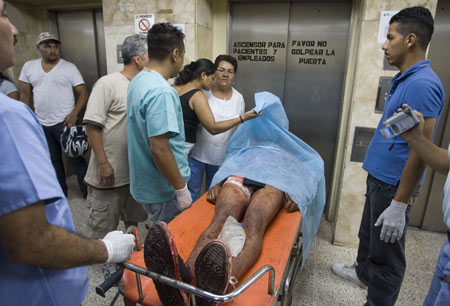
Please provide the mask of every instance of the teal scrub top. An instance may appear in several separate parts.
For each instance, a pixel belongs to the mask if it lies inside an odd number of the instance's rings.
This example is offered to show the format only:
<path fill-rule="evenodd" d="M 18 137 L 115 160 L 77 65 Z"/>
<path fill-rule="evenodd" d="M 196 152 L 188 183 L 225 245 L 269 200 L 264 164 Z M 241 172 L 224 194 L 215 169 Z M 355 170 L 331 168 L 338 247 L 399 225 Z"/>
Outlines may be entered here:
<path fill-rule="evenodd" d="M 143 70 L 129 83 L 127 101 L 127 122 L 128 154 L 130 173 L 130 192 L 136 201 L 147 204 L 164 202 L 174 199 L 176 195 L 175 191 L 166 179 L 158 170 L 150 152 L 149 139 L 151 137 L 170 133 L 169 144 L 181 175 L 187 183 L 191 175 L 187 158 L 188 152 L 185 143 L 184 127 L 182 110 L 178 94 L 158 72 Z"/>

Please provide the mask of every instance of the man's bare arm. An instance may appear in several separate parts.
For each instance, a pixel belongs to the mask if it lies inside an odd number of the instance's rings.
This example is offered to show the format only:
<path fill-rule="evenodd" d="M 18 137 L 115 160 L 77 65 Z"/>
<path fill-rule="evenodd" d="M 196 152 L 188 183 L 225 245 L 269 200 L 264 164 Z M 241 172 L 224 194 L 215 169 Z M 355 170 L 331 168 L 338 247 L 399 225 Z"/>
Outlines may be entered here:
<path fill-rule="evenodd" d="M 88 99 L 89 95 L 86 87 L 84 83 L 74 87 L 75 90 L 78 96 L 77 100 L 76 101 L 74 110 L 67 116 L 64 122 L 65 127 L 66 126 L 71 126 L 75 125 L 79 112 L 86 106 Z"/>
<path fill-rule="evenodd" d="M 53 269 L 61 269 L 106 262 L 108 257 L 108 253 L 104 243 L 100 240 L 89 239 L 85 239 L 73 234 L 62 228 L 48 223 L 45 213 L 45 205 L 42 201 L 25 207 L 0 217 L 0 240 L 1 246 L 11 261 L 17 264 L 30 265 Z"/>
<path fill-rule="evenodd" d="M 32 108 L 31 101 L 32 89 L 32 85 L 28 83 L 24 82 L 21 82 L 21 84 L 20 101 L 21 101 L 31 108 Z"/>
<path fill-rule="evenodd" d="M 102 132 L 102 128 L 97 125 L 92 123 L 84 122 L 90 144 L 95 154 L 99 167 L 98 173 L 100 184 L 106 187 L 114 185 L 114 171 L 108 159 L 104 150 Z"/>
<path fill-rule="evenodd" d="M 167 179 L 169 183 L 175 190 L 179 190 L 185 187 L 186 183 L 180 173 L 174 156 L 169 144 L 169 140 L 170 136 L 169 133 L 165 133 L 165 134 L 157 136 L 151 137 L 149 139 L 150 150 L 156 165 L 160 173 Z"/>
<path fill-rule="evenodd" d="M 419 183 L 426 166 L 424 162 L 414 150 L 410 150 L 410 154 L 402 172 L 402 175 L 400 181 L 394 200 L 395 200 L 401 203 L 408 203 L 415 189 Z M 425 118 L 424 127 L 424 135 L 427 139 L 431 140 L 436 122 L 436 118 L 431 118 Z"/>
<path fill-rule="evenodd" d="M 447 174 L 449 170 L 449 163 L 448 150 L 437 146 L 428 138 L 424 136 L 423 131 L 424 126 L 424 122 L 423 115 L 417 111 L 416 113 L 420 121 L 419 125 L 399 135 L 407 141 L 410 148 L 416 152 L 425 163 L 435 170 L 443 174 Z"/>

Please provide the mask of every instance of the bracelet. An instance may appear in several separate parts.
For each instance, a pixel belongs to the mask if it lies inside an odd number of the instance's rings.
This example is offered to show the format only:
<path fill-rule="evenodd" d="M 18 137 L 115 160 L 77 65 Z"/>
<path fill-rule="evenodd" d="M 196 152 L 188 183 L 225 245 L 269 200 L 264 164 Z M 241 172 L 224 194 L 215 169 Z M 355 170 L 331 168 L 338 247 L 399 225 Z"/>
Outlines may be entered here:
<path fill-rule="evenodd" d="M 239 117 L 242 124 L 244 122 L 241 115 Z"/>

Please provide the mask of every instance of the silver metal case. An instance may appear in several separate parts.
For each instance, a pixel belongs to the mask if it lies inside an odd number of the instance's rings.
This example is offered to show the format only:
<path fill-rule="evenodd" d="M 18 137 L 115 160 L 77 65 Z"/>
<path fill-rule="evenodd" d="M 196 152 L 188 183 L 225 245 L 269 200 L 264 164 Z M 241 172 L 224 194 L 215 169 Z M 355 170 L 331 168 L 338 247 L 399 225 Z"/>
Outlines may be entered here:
<path fill-rule="evenodd" d="M 386 139 L 390 139 L 410 129 L 415 126 L 420 122 L 417 116 L 414 111 L 412 111 L 410 107 L 406 107 L 400 112 L 396 113 L 387 119 L 383 122 L 384 128 L 380 130 L 382 134 Z"/>

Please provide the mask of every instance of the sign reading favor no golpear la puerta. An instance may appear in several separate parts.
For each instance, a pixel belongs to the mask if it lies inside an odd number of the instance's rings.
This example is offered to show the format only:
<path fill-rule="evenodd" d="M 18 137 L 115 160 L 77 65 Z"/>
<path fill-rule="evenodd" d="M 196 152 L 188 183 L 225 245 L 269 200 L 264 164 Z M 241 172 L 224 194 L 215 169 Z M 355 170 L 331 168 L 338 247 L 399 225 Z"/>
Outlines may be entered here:
<path fill-rule="evenodd" d="M 140 15 L 135 15 L 134 19 L 135 21 L 135 33 L 138 34 L 147 34 L 148 30 L 154 25 L 154 14 L 138 14 Z"/>

